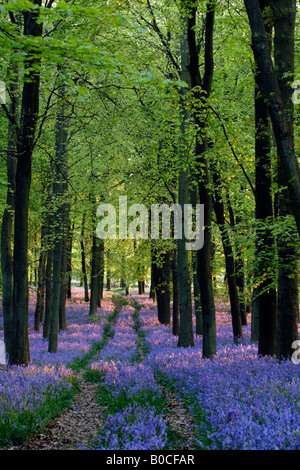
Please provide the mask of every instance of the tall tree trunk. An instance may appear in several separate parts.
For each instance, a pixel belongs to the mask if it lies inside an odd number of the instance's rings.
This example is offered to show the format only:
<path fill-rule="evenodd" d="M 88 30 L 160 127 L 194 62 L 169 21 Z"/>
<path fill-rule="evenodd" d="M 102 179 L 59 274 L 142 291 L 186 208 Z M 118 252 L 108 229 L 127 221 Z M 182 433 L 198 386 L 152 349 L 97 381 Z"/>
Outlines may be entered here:
<path fill-rule="evenodd" d="M 283 170 L 282 175 L 289 192 L 290 205 L 297 225 L 298 234 L 300 234 L 300 171 L 298 162 L 294 147 L 293 134 L 289 121 L 288 114 L 285 109 L 271 55 L 270 49 L 268 45 L 268 38 L 265 30 L 263 18 L 259 3 L 259 0 L 244 0 L 249 20 L 252 33 L 252 46 L 257 67 L 260 74 L 264 93 L 268 103 L 270 117 L 277 146 L 277 150 L 281 166 Z"/>
<path fill-rule="evenodd" d="M 99 246 L 98 257 L 98 262 L 97 273 L 98 271 L 97 278 L 97 306 L 101 308 L 101 301 L 103 298 L 103 293 L 104 273 L 104 240 L 99 239 L 101 240 L 98 241 Z"/>
<path fill-rule="evenodd" d="M 275 278 L 274 277 L 275 241 L 268 224 L 274 220 L 273 208 L 272 187 L 271 144 L 270 123 L 268 108 L 263 89 L 260 71 L 256 69 L 255 78 L 255 166 L 256 176 L 255 199 L 255 213 L 257 226 L 256 231 L 256 256 L 257 296 L 256 303 L 258 319 L 258 353 L 261 355 L 274 355 L 276 351 L 276 335 L 277 323 Z M 272 28 L 270 18 L 266 17 L 265 21 L 266 27 L 266 32 L 271 38 Z M 269 1 L 261 0 L 261 9 L 266 13 L 269 6 Z"/>
<path fill-rule="evenodd" d="M 15 185 L 16 171 L 17 131 L 16 126 L 9 120 L 8 127 L 7 165 L 7 176 L 8 184 L 6 200 L 6 207 L 3 214 L 1 232 L 1 262 L 3 289 L 2 305 L 3 309 L 4 335 L 5 346 L 7 355 L 10 356 L 11 334 L 11 329 L 13 313 L 13 262 L 12 239 L 12 233 L 15 202 Z M 11 104 L 10 105 L 10 113 L 16 123 L 18 120 L 19 98 L 18 91 L 18 67 L 13 65 L 14 73 L 13 81 L 10 87 Z"/>
<path fill-rule="evenodd" d="M 256 272 L 258 287 L 256 292 L 257 298 L 258 329 L 259 355 L 273 355 L 276 351 L 276 290 L 274 284 L 274 260 L 275 251 L 274 238 L 268 225 L 273 219 L 273 205 L 271 189 L 272 187 L 271 164 L 270 158 L 271 146 L 268 112 L 260 84 L 259 72 L 257 72 L 255 79 L 256 83 L 255 98 L 256 131 L 255 146 L 256 172 L 256 186 L 255 193 L 257 230 L 256 231 L 256 255 L 257 263 Z"/>
<path fill-rule="evenodd" d="M 207 6 L 205 25 L 205 46 L 204 59 L 205 69 L 203 79 L 200 78 L 199 63 L 199 52 L 196 41 L 196 35 L 195 31 L 197 7 L 192 5 L 188 22 L 188 40 L 190 56 L 190 63 L 189 67 L 191 87 L 194 91 L 194 97 L 197 102 L 194 112 L 194 119 L 197 131 L 195 154 L 198 156 L 197 163 L 200 172 L 198 184 L 199 198 L 204 208 L 204 243 L 202 248 L 198 252 L 198 278 L 200 293 L 202 311 L 203 327 L 203 357 L 209 358 L 215 355 L 216 351 L 216 325 L 214 295 L 212 278 L 211 259 L 212 244 L 211 233 L 212 213 L 213 207 L 210 186 L 210 178 L 209 167 L 206 154 L 207 150 L 206 123 L 205 115 L 207 112 L 205 104 L 210 95 L 212 86 L 214 66 L 213 55 L 213 36 L 215 13 L 215 3 L 208 1 Z"/>
<path fill-rule="evenodd" d="M 90 301 L 90 305 L 89 314 L 94 316 L 97 312 L 97 308 L 99 303 L 98 289 L 99 291 L 99 284 L 98 280 L 99 276 L 99 269 L 100 247 L 100 242 L 94 230 L 93 237 L 92 251 L 91 270 L 91 278 Z"/>
<path fill-rule="evenodd" d="M 186 241 L 185 234 L 182 232 L 182 238 L 178 237 L 177 250 L 178 276 L 179 286 L 179 304 L 180 318 L 178 342 L 178 347 L 185 347 L 194 346 L 192 315 L 191 282 L 188 251 L 186 248 Z M 182 139 L 179 162 L 178 199 L 178 203 L 181 208 L 182 216 L 182 227 L 184 227 L 184 206 L 189 203 L 189 170 L 187 166 L 188 156 L 187 134 L 188 116 L 186 98 L 186 89 L 181 89 L 181 135 Z M 188 84 L 190 83 L 189 63 L 188 34 L 188 19 L 186 16 L 185 21 L 185 27 L 182 33 L 181 40 L 181 79 Z"/>
<path fill-rule="evenodd" d="M 198 260 L 196 252 L 193 257 L 193 276 L 194 298 L 195 317 L 196 325 L 196 330 L 195 328 L 196 335 L 203 335 L 203 321 L 202 314 L 201 299 L 199 283 L 198 274 Z"/>
<path fill-rule="evenodd" d="M 62 232 L 61 265 L 61 274 L 60 278 L 61 282 L 60 289 L 60 295 L 59 318 L 59 330 L 67 330 L 66 309 L 66 303 L 68 283 L 67 268 L 68 246 L 68 237 L 69 217 L 69 213 L 68 204 L 64 204 L 62 211 Z M 66 186 L 63 190 L 63 194 L 66 192 Z"/>
<path fill-rule="evenodd" d="M 278 277 L 278 317 L 277 358 L 284 359 L 290 358 L 293 352 L 292 347 L 292 342 L 298 339 L 298 329 L 297 325 L 299 313 L 297 266 L 298 248 L 299 238 L 298 240 L 296 229 L 290 234 L 286 241 L 286 234 L 280 234 L 278 238 L 278 258 L 279 262 Z M 274 48 L 275 64 L 278 80 L 280 90 L 291 136 L 293 137 L 294 120 L 291 81 L 294 73 L 294 49 L 295 45 L 294 40 L 296 9 L 296 0 L 273 0 L 274 24 L 275 33 L 274 40 Z M 284 218 L 291 214 L 289 195 L 284 176 L 284 169 L 280 160 L 279 162 L 278 174 L 279 196 L 279 216 Z"/>
<path fill-rule="evenodd" d="M 65 96 L 64 88 L 62 85 L 59 90 L 59 95 L 58 112 L 56 126 L 56 151 L 55 174 L 55 178 L 53 194 L 55 205 L 55 216 L 54 220 L 55 230 L 55 235 L 53 251 L 52 293 L 51 296 L 51 312 L 48 351 L 52 353 L 56 353 L 58 349 L 59 317 L 60 317 L 61 297 L 63 287 L 62 284 L 62 264 L 64 229 L 64 218 L 65 206 L 64 195 L 66 180 L 66 145 L 65 112 L 65 106 L 64 102 Z"/>
<path fill-rule="evenodd" d="M 49 216 L 46 216 L 46 221 L 42 224 L 41 235 L 41 244 L 39 260 L 38 273 L 38 279 L 37 296 L 35 312 L 35 318 L 34 327 L 35 331 L 39 331 L 41 321 L 43 321 L 45 304 L 45 279 L 46 275 L 45 270 L 46 270 L 47 248 L 47 241 Z"/>
<path fill-rule="evenodd" d="M 68 237 L 67 258 L 67 298 L 70 299 L 72 298 L 72 250 L 73 240 L 74 226 L 74 222 L 72 225 L 70 221 L 68 231 Z"/>
<path fill-rule="evenodd" d="M 155 288 L 156 294 L 158 315 L 158 319 L 160 323 L 165 324 L 170 324 L 170 287 L 171 265 L 171 255 L 169 251 L 165 253 L 159 255 L 159 261 L 153 258 L 153 280 Z"/>
<path fill-rule="evenodd" d="M 172 334 L 174 335 L 178 335 L 179 333 L 179 306 L 180 302 L 179 297 L 179 290 L 178 271 L 177 254 L 177 250 L 175 249 L 173 250 L 172 263 L 172 273 L 173 295 L 172 318 Z"/>
<path fill-rule="evenodd" d="M 243 336 L 239 302 L 235 268 L 234 255 L 230 239 L 227 230 L 224 211 L 224 206 L 220 192 L 221 185 L 221 181 L 218 169 L 214 168 L 212 171 L 213 175 L 214 189 L 215 194 L 214 205 L 217 223 L 220 231 L 224 253 L 226 270 L 228 285 L 231 310 L 231 314 L 234 340 L 236 343 Z"/>
<path fill-rule="evenodd" d="M 107 291 L 111 291 L 111 279 L 110 262 L 110 251 L 108 248 L 106 251 L 106 267 L 107 265 L 106 274 L 106 289 Z"/>
<path fill-rule="evenodd" d="M 83 279 L 84 289 L 84 301 L 87 302 L 89 301 L 88 278 L 87 280 L 86 266 L 85 247 L 84 243 L 85 225 L 85 212 L 83 215 L 81 229 L 81 238 L 80 242 L 81 250 L 81 262 Z"/>
<path fill-rule="evenodd" d="M 154 302 L 156 298 L 155 284 L 154 277 L 155 264 L 153 259 L 152 248 L 151 251 L 151 278 L 150 287 L 149 298 L 151 298 Z"/>
<path fill-rule="evenodd" d="M 47 255 L 46 267 L 45 278 L 45 310 L 43 326 L 43 338 L 46 339 L 49 337 L 50 328 L 51 308 L 52 298 L 51 300 L 52 294 L 52 278 L 53 256 L 53 248 L 48 246 Z"/>
<path fill-rule="evenodd" d="M 25 67 L 27 71 L 27 79 L 23 86 L 21 110 L 20 127 L 18 135 L 17 152 L 16 186 L 15 199 L 14 240 L 14 268 L 12 335 L 9 363 L 13 365 L 27 365 L 30 359 L 28 332 L 28 220 L 29 198 L 31 182 L 31 168 L 36 126 L 38 117 L 39 107 L 40 70 L 40 56 L 34 49 L 33 54 L 29 51 L 25 60 Z M 40 37 L 42 33 L 42 24 L 38 22 L 38 10 L 24 12 L 24 36 Z M 41 0 L 35 0 L 30 2 L 41 7 Z"/>

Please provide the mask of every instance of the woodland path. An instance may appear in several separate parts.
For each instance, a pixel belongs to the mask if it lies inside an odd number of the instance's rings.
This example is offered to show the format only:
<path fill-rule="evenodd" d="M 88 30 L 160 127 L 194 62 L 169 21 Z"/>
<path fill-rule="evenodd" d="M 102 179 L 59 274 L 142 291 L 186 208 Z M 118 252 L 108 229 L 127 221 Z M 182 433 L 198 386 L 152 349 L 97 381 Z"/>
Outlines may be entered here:
<path fill-rule="evenodd" d="M 105 409 L 102 409 L 97 402 L 98 383 L 90 382 L 84 379 L 84 369 L 77 374 L 79 385 L 79 389 L 74 396 L 69 408 L 65 409 L 63 413 L 51 420 L 44 431 L 34 435 L 32 438 L 23 444 L 9 447 L 8 450 L 27 450 L 31 451 L 38 450 L 56 451 L 61 450 L 80 450 L 79 444 L 85 449 L 89 449 L 90 444 L 98 437 L 99 431 L 105 423 Z M 173 392 L 163 388 L 163 391 L 167 399 L 166 411 L 167 413 L 166 417 L 172 430 L 175 434 L 175 438 L 176 450 L 192 450 L 193 432 L 194 424 L 193 420 L 188 411 L 183 404 Z M 114 302 L 119 312 L 122 305 L 115 301 Z"/>

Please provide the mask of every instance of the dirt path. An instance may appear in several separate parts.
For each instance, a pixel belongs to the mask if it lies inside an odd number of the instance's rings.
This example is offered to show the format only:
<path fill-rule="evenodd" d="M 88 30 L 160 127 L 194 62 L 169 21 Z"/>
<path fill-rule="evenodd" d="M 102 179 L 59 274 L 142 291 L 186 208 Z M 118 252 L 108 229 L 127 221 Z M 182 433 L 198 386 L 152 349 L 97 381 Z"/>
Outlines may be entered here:
<path fill-rule="evenodd" d="M 79 443 L 88 450 L 90 442 L 97 438 L 99 429 L 104 423 L 103 412 L 97 403 L 96 396 L 98 388 L 98 384 L 88 382 L 83 379 L 83 371 L 78 376 L 80 390 L 75 394 L 72 405 L 59 416 L 50 421 L 45 432 L 37 434 L 29 441 L 20 446 L 13 446 L 7 450 L 79 450 Z"/>
<path fill-rule="evenodd" d="M 84 379 L 84 369 L 77 375 L 79 383 L 79 391 L 75 394 L 70 407 L 57 417 L 51 420 L 45 431 L 34 435 L 30 440 L 22 445 L 9 447 L 8 450 L 80 450 L 80 445 L 85 449 L 89 449 L 90 445 L 99 435 L 99 431 L 103 426 L 105 422 L 105 411 L 98 405 L 97 400 L 98 383 L 89 382 Z M 174 441 L 177 446 L 176 450 L 192 450 L 193 432 L 194 424 L 193 420 L 181 401 L 175 396 L 177 395 L 163 387 L 163 392 L 166 396 L 168 403 L 165 416 L 169 423 L 170 427 L 174 433 Z M 122 307 L 121 303 L 116 301 L 117 312 Z"/>

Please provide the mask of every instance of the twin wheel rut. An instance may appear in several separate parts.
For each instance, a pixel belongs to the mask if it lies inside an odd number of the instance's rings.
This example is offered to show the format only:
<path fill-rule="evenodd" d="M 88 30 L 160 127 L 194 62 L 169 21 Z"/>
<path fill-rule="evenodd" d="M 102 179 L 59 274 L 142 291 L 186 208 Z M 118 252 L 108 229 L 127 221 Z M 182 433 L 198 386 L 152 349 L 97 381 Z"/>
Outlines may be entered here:
<path fill-rule="evenodd" d="M 31 439 L 21 445 L 11 447 L 7 450 L 56 450 L 80 450 L 80 448 L 88 449 L 93 441 L 97 439 L 100 430 L 105 423 L 105 409 L 102 409 L 97 402 L 98 383 L 90 382 L 84 379 L 84 369 L 78 373 L 79 390 L 74 396 L 71 405 L 62 414 L 51 420 L 44 431 L 33 435 Z M 167 400 L 166 411 L 166 415 L 170 428 L 176 434 L 176 450 L 193 450 L 192 442 L 194 438 L 193 431 L 195 425 L 191 416 L 182 403 L 174 393 L 163 387 L 163 392 Z M 115 305 L 118 313 L 122 306 L 119 302 L 114 300 Z"/>

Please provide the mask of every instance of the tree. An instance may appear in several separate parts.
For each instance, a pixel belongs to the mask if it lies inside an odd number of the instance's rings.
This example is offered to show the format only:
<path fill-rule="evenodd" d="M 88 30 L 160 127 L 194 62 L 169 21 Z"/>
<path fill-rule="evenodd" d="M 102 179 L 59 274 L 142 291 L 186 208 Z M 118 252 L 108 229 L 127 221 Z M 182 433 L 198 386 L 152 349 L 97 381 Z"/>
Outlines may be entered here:
<path fill-rule="evenodd" d="M 272 174 L 271 152 L 272 150 L 270 120 L 267 104 L 263 89 L 261 78 L 260 71 L 256 69 L 255 74 L 255 163 L 256 174 L 255 195 L 255 206 L 257 226 L 256 229 L 256 267 L 257 285 L 256 298 L 258 321 L 258 342 L 259 346 L 258 351 L 260 355 L 274 355 L 276 351 L 277 317 L 277 298 L 274 274 L 275 268 L 274 264 L 275 256 L 275 242 L 271 228 L 274 218 L 274 204 L 272 194 L 272 185 L 273 181 Z M 265 17 L 265 25 L 269 40 L 269 47 L 271 43 L 272 23 L 269 14 L 269 2 L 261 1 L 261 7 Z"/>
<path fill-rule="evenodd" d="M 17 126 L 20 100 L 19 93 L 19 75 L 18 66 L 15 62 L 12 66 L 14 73 L 13 81 L 10 85 L 10 92 L 11 100 L 9 112 L 12 119 L 8 123 L 8 138 L 7 155 L 6 159 L 7 163 L 7 175 L 8 183 L 6 201 L 6 207 L 3 214 L 1 233 L 1 263 L 3 283 L 3 301 L 4 337 L 7 355 L 10 355 L 11 347 L 11 332 L 13 313 L 13 261 L 12 238 L 12 232 L 14 215 L 15 199 L 16 158 L 17 144 Z M 11 19 L 15 20 L 13 14 Z"/>
<path fill-rule="evenodd" d="M 271 57 L 271 53 L 269 48 L 262 15 L 258 0 L 244 0 L 248 15 L 252 34 L 252 46 L 256 63 L 261 76 L 264 93 L 268 103 L 269 111 L 277 147 L 278 154 L 283 171 L 284 182 L 288 188 L 291 207 L 295 220 L 297 226 L 298 234 L 300 234 L 300 171 L 293 143 L 293 137 L 284 105 Z"/>
<path fill-rule="evenodd" d="M 66 179 L 67 151 L 66 144 L 67 140 L 65 114 L 65 89 L 62 84 L 59 89 L 58 102 L 58 108 L 56 126 L 56 150 L 55 173 L 55 178 L 54 182 L 53 195 L 55 207 L 54 220 L 55 234 L 53 250 L 52 292 L 51 293 L 51 307 L 48 352 L 55 353 L 58 349 L 58 333 L 62 325 L 65 329 L 65 324 L 60 321 L 61 303 L 65 303 L 66 293 L 62 279 L 62 273 L 65 277 L 65 272 L 66 266 L 64 262 L 64 248 L 66 236 L 65 232 L 68 225 L 66 222 L 66 203 L 65 199 L 66 195 Z"/>
<path fill-rule="evenodd" d="M 11 348 L 9 360 L 9 364 L 27 364 L 30 359 L 28 336 L 28 274 L 27 270 L 28 256 L 28 211 L 31 176 L 31 166 L 39 108 L 40 72 L 40 65 L 41 59 L 38 49 L 28 50 L 25 55 L 24 68 L 27 78 L 23 85 L 20 115 L 20 123 L 18 127 L 17 146 L 17 157 L 15 201 L 14 234 L 13 307 Z M 23 13 L 24 28 L 23 33 L 25 37 L 42 37 L 42 24 L 39 20 L 39 10 L 33 8 Z M 41 0 L 31 0 L 32 6 L 41 6 Z"/>
<path fill-rule="evenodd" d="M 293 227 L 288 235 L 280 233 L 278 237 L 278 327 L 276 350 L 278 359 L 291 358 L 292 352 L 291 346 L 298 336 L 298 328 L 299 308 L 297 267 L 299 238 L 298 240 L 296 228 Z M 294 0 L 285 1 L 279 0 L 273 0 L 274 34 L 274 52 L 275 64 L 279 87 L 283 103 L 287 118 L 291 139 L 293 139 L 294 130 L 294 117 L 292 96 L 293 90 L 291 86 L 295 67 L 294 63 L 296 3 Z M 291 209 L 288 190 L 286 186 L 283 169 L 281 160 L 278 162 L 279 208 L 279 217 L 286 218 L 291 215 Z"/>
<path fill-rule="evenodd" d="M 186 239 L 184 235 L 178 239 L 177 255 L 178 271 L 179 293 L 179 312 L 180 318 L 178 344 L 179 347 L 183 347 L 194 346 L 192 318 L 191 278 L 190 273 L 188 252 L 186 248 Z M 182 141 L 180 150 L 178 188 L 178 203 L 181 209 L 181 212 L 184 218 L 184 206 L 189 203 L 189 170 L 188 163 L 189 157 L 187 137 L 188 117 L 186 98 L 186 89 L 182 87 L 181 94 L 181 129 Z M 190 74 L 189 72 L 190 58 L 188 46 L 188 17 L 184 17 L 184 25 L 181 40 L 181 80 L 190 86 Z M 183 217 L 182 228 L 186 225 Z"/>
<path fill-rule="evenodd" d="M 203 355 L 205 358 L 212 357 L 216 352 L 216 338 L 215 307 L 212 281 L 211 262 L 211 235 L 212 213 L 213 208 L 210 181 L 209 165 L 207 155 L 207 112 L 206 103 L 210 96 L 212 85 L 214 68 L 213 47 L 213 38 L 215 15 L 215 3 L 209 1 L 206 8 L 205 25 L 204 64 L 205 65 L 203 78 L 201 79 L 199 68 L 200 64 L 195 32 L 196 23 L 197 7 L 189 2 L 188 35 L 188 44 L 190 59 L 189 69 L 191 88 L 193 92 L 194 105 L 193 114 L 194 121 L 197 132 L 196 137 L 195 154 L 197 158 L 198 182 L 198 190 L 200 201 L 204 208 L 204 245 L 198 252 L 198 277 L 202 310 L 203 326 Z"/>

